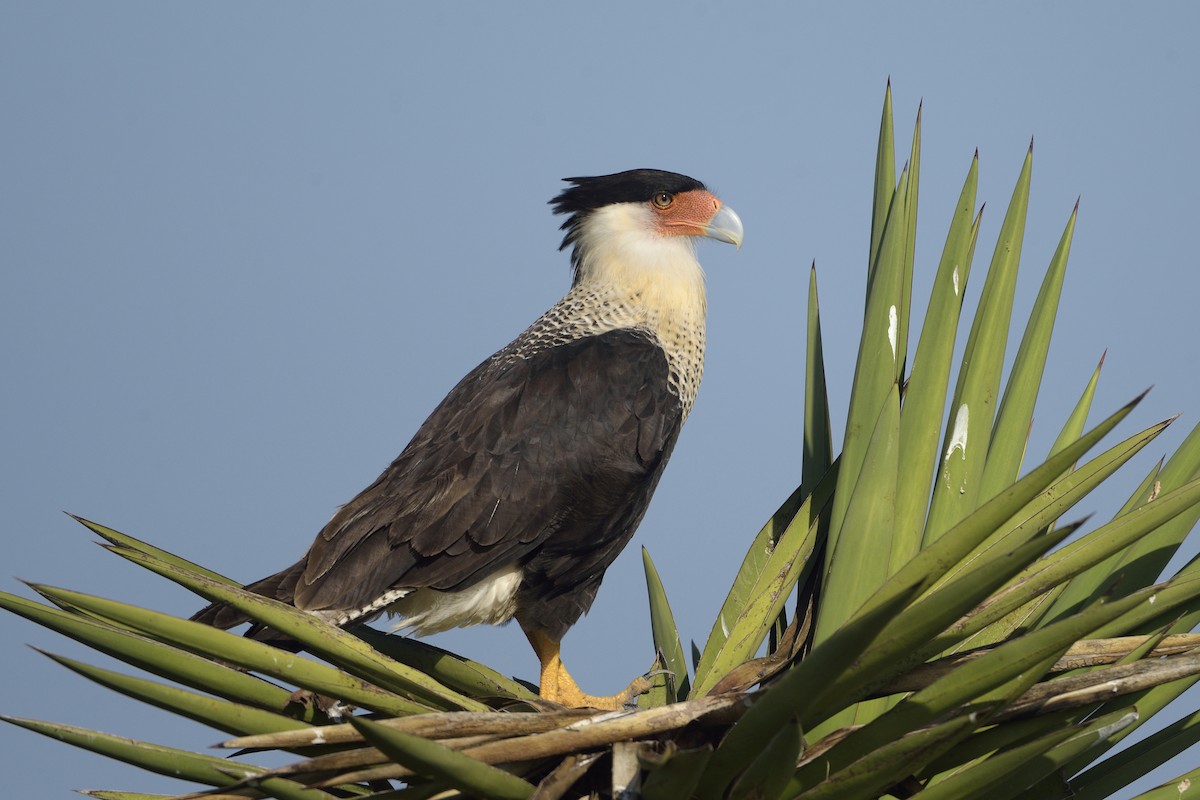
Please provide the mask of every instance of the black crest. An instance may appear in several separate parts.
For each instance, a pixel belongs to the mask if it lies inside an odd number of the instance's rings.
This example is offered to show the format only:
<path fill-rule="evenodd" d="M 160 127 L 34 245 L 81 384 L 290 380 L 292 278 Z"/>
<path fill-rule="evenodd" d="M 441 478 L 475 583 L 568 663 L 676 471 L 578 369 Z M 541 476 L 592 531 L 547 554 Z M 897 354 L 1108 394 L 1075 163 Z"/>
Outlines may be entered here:
<path fill-rule="evenodd" d="M 636 169 L 603 176 L 564 178 L 571 186 L 563 191 L 550 202 L 555 213 L 570 215 L 559 229 L 566 231 L 560 250 L 576 244 L 580 223 L 591 211 L 612 204 L 628 202 L 646 202 L 661 191 L 675 194 L 686 191 L 706 188 L 703 183 L 685 175 L 654 169 Z M 577 267 L 578 251 L 572 254 L 573 265 Z"/>

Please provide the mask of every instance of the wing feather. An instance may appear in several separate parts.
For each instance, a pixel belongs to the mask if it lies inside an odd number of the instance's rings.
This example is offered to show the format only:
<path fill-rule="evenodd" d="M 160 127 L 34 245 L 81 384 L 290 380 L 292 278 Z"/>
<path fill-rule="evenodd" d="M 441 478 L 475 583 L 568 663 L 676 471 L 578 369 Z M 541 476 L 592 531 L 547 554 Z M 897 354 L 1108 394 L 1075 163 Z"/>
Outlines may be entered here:
<path fill-rule="evenodd" d="M 295 592 L 296 606 L 312 610 L 360 608 L 392 588 L 458 589 L 512 563 L 538 562 L 538 569 L 564 586 L 570 583 L 572 561 L 581 566 L 580 581 L 596 581 L 636 528 L 683 420 L 680 402 L 667 388 L 668 367 L 664 353 L 645 331 L 619 330 L 553 347 L 527 358 L 505 357 L 504 350 L 469 373 L 434 411 L 401 454 L 375 482 L 342 508 L 318 535 L 306 558 Z"/>

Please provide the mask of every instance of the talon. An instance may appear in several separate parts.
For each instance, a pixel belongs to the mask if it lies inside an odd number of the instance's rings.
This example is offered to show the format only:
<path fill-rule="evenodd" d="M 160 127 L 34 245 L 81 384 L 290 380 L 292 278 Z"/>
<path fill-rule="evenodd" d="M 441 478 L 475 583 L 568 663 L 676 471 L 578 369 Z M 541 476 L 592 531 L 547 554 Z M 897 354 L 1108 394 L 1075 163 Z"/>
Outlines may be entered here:
<path fill-rule="evenodd" d="M 639 696 L 648 692 L 652 687 L 651 678 L 654 674 L 647 674 L 634 679 L 620 696 L 628 696 L 627 702 L 633 702 Z"/>
<path fill-rule="evenodd" d="M 539 693 L 544 699 L 571 707 L 590 707 L 602 710 L 622 710 L 651 689 L 651 683 L 645 675 L 634 679 L 625 690 L 610 696 L 595 696 L 583 692 L 563 665 L 560 654 L 560 642 L 554 640 L 543 632 L 526 630 L 526 635 L 539 659 L 541 666 Z"/>
<path fill-rule="evenodd" d="M 676 673 L 672 670 L 665 667 L 666 659 L 661 649 L 656 650 L 656 658 L 648 671 L 644 673 L 642 677 L 649 683 L 652 684 L 654 678 L 661 676 L 667 676 L 666 685 L 668 691 L 672 691 L 678 681 Z"/>

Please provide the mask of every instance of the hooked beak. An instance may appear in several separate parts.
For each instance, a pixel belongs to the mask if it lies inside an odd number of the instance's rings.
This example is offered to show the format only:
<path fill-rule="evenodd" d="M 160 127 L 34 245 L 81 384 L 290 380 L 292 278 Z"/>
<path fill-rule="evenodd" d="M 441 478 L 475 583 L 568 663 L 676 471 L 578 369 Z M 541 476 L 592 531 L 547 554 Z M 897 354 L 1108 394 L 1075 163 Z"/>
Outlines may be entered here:
<path fill-rule="evenodd" d="M 703 236 L 731 244 L 740 249 L 744 237 L 743 226 L 739 217 L 731 208 L 723 205 L 706 224 L 702 226 Z"/>

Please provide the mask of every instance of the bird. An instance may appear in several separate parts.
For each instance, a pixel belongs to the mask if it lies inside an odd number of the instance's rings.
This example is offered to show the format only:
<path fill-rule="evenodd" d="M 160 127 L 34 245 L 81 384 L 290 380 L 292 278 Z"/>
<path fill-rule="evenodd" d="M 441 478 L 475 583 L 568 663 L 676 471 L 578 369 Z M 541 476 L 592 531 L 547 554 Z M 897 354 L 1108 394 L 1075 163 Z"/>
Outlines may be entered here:
<path fill-rule="evenodd" d="M 693 245 L 700 237 L 742 246 L 742 220 L 698 180 L 665 170 L 637 169 L 606 175 L 563 179 L 567 185 L 550 203 L 555 214 L 565 215 L 560 251 L 570 249 L 571 289 L 523 332 L 468 373 L 430 414 L 398 457 L 371 484 L 336 512 L 298 562 L 244 588 L 292 605 L 338 626 L 367 622 L 387 612 L 399 629 L 421 636 L 457 627 L 517 620 L 540 662 L 540 697 L 565 706 L 619 710 L 650 687 L 644 675 L 611 697 L 585 694 L 562 663 L 561 642 L 566 633 L 592 605 L 604 575 L 639 526 L 698 392 L 703 370 L 707 303 L 704 274 Z M 248 621 L 240 612 L 218 601 L 191 618 L 224 629 Z"/>

